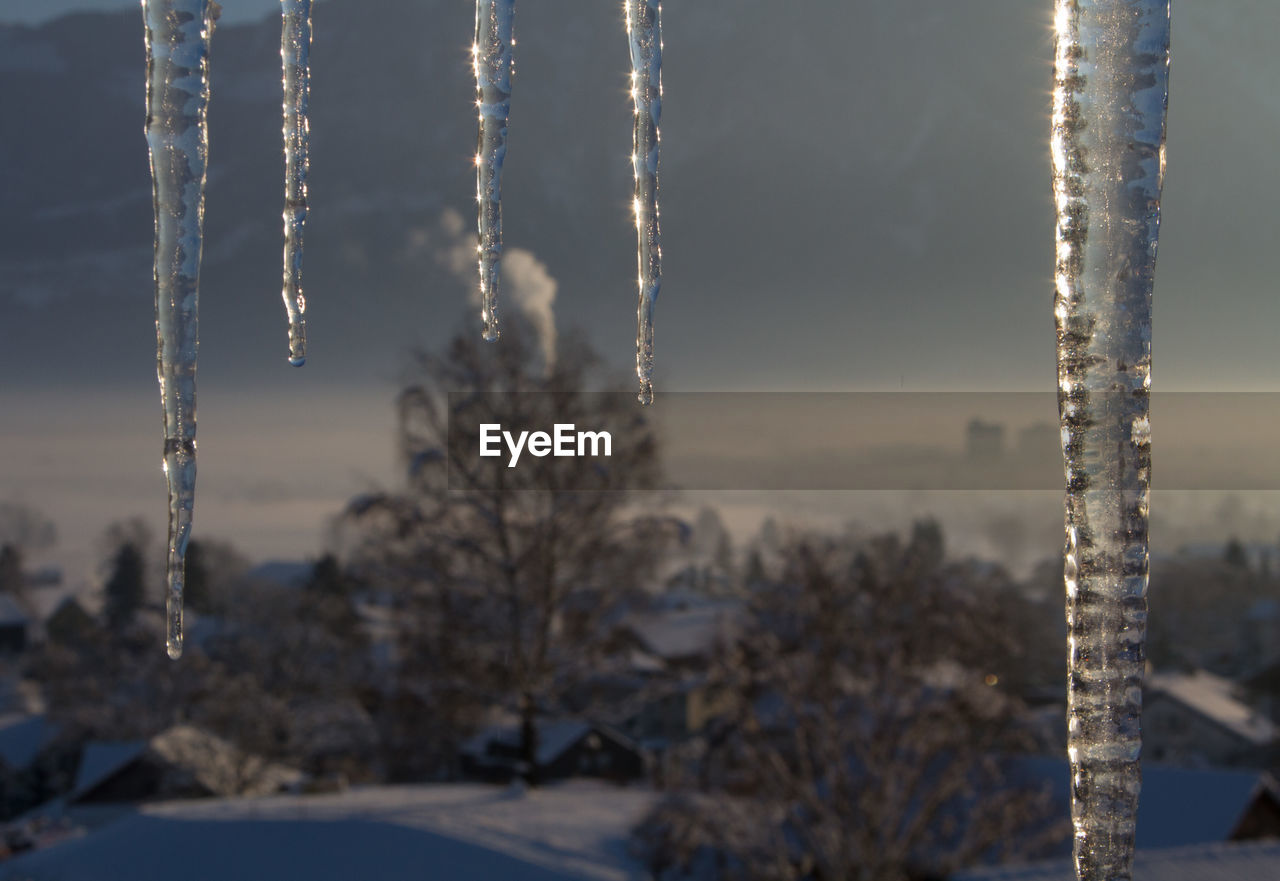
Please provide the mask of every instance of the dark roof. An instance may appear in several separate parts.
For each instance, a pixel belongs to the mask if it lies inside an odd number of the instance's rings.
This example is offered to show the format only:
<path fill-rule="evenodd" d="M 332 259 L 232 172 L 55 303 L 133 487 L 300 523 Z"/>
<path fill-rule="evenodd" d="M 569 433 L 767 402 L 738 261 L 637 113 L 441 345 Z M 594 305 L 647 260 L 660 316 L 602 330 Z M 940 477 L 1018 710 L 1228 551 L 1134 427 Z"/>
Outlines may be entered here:
<path fill-rule="evenodd" d="M 26 767 L 52 739 L 58 733 L 58 727 L 47 720 L 45 716 L 18 716 L 0 717 L 0 759 L 8 768 L 17 769 Z"/>
<path fill-rule="evenodd" d="M 134 741 L 96 741 L 86 744 L 83 750 L 74 786 L 69 797 L 72 801 L 85 794 L 145 753 L 147 745 L 146 741 L 136 740 Z"/>

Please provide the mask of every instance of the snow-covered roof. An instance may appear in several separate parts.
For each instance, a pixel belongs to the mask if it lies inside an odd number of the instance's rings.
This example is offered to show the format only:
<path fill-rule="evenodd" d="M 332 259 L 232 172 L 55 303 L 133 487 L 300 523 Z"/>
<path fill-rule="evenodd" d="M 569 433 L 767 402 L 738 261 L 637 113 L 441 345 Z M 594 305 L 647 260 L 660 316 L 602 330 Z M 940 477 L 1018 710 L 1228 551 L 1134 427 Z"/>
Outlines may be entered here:
<path fill-rule="evenodd" d="M 1235 698 L 1233 681 L 1202 670 L 1191 673 L 1152 673 L 1147 677 L 1146 686 L 1149 695 L 1163 694 L 1176 700 L 1231 731 L 1254 745 L 1264 746 L 1276 739 L 1278 731 L 1274 723 Z"/>
<path fill-rule="evenodd" d="M 1274 881 L 1280 877 L 1280 841 L 1202 845 L 1152 850 L 1137 850 L 1132 881 Z M 1075 881 L 1076 875 L 1069 859 L 1018 867 L 980 869 L 952 876 L 952 881 Z"/>
<path fill-rule="evenodd" d="M 540 766 L 550 764 L 581 739 L 594 731 L 600 732 L 621 743 L 631 745 L 630 740 L 620 733 L 578 719 L 563 719 L 550 721 L 539 721 L 537 728 L 537 739 L 536 761 Z M 520 746 L 521 731 L 519 725 L 501 725 L 484 730 L 465 742 L 461 749 L 464 754 L 480 758 L 485 757 L 490 744 L 497 743 L 512 748 Z"/>
<path fill-rule="evenodd" d="M 668 660 L 695 656 L 708 653 L 719 638 L 731 635 L 738 622 L 741 606 L 736 604 L 718 604 L 693 608 L 629 615 L 621 625 L 632 631 L 650 653 Z"/>
<path fill-rule="evenodd" d="M 537 758 L 538 764 L 547 764 L 560 756 L 575 743 L 590 733 L 591 726 L 582 721 L 566 720 L 547 724 L 539 727 Z"/>
<path fill-rule="evenodd" d="M 552 762 L 574 743 L 593 730 L 587 722 L 579 720 L 559 720 L 550 722 L 540 722 L 537 727 L 537 741 L 536 760 L 541 766 Z M 464 753 L 478 757 L 485 756 L 490 744 L 500 744 L 510 747 L 516 747 L 520 744 L 521 730 L 519 726 L 505 725 L 486 729 L 468 740 L 461 749 Z"/>
<path fill-rule="evenodd" d="M 1140 809 L 1138 814 L 1136 838 L 1138 848 L 1156 849 L 1195 844 L 1207 844 L 1226 841 L 1234 832 L 1255 798 L 1268 786 L 1268 778 L 1256 771 L 1213 769 L 1192 769 L 1144 763 Z M 1047 784 L 1060 816 L 1067 817 L 1070 810 L 1069 767 L 1065 758 L 1029 757 L 1016 760 L 1013 776 L 1020 782 L 1035 785 Z"/>
<path fill-rule="evenodd" d="M 286 767 L 268 763 L 261 758 L 243 753 L 227 742 L 204 730 L 191 725 L 176 725 L 155 736 L 149 741 L 91 742 L 84 747 L 81 762 L 69 801 L 75 801 L 131 763 L 145 755 L 167 767 L 181 769 L 210 793 L 221 795 L 272 793 L 300 778 L 299 773 Z"/>
<path fill-rule="evenodd" d="M 658 673 L 664 670 L 664 665 L 660 659 L 649 652 L 639 649 L 632 649 L 628 656 L 628 668 L 638 673 Z"/>
<path fill-rule="evenodd" d="M 141 740 L 132 741 L 94 741 L 85 745 L 70 798 L 74 798 L 85 793 L 140 756 L 145 752 L 147 744 Z"/>
<path fill-rule="evenodd" d="M 17 714 L 0 717 L 0 760 L 10 769 L 26 768 L 46 744 L 56 735 L 58 728 L 42 715 L 33 716 Z"/>
<path fill-rule="evenodd" d="M 648 877 L 643 866 L 627 853 L 630 831 L 652 807 L 656 793 L 644 788 L 578 782 L 523 791 L 483 785 L 424 785 L 357 788 L 336 794 L 174 802 L 150 805 L 48 850 L 24 853 L 0 865 L 0 879 L 53 878 L 92 878 L 101 881 L 172 881 L 176 873 L 184 881 L 223 881 L 227 879 L 300 878 L 309 881 L 348 881 L 352 879 L 468 879 L 472 881 L 633 881 Z"/>

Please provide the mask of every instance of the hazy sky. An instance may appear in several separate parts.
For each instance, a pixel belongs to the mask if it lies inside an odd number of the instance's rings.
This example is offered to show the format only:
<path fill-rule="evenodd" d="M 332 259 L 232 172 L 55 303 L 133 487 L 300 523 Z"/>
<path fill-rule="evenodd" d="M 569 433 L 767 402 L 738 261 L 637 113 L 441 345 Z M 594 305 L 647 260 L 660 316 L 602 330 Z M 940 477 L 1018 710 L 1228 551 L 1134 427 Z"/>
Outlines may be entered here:
<path fill-rule="evenodd" d="M 1052 229 L 1048 145 L 1051 0 L 803 0 L 700 0 L 664 8 L 663 224 L 666 277 L 657 317 L 659 390 L 1040 389 L 1053 388 Z M 343 281 L 311 275 L 313 357 L 304 370 L 284 375 L 279 281 L 279 30 L 226 27 L 214 42 L 210 198 L 201 335 L 200 475 L 195 530 L 231 539 L 259 558 L 315 553 L 324 520 L 354 493 L 394 476 L 391 401 L 409 337 L 438 346 L 469 308 L 460 281 L 446 287 L 441 257 L 465 242 L 446 222 L 474 211 L 468 159 L 476 141 L 466 51 L 471 38 L 465 1 L 404 0 L 408 47 L 366 9 L 398 9 L 392 0 L 326 1 L 316 30 L 311 245 Z M 32 201 L 14 212 L 0 185 L 0 362 L 21 377 L 0 386 L 0 500 L 25 500 L 53 516 L 82 560 L 109 519 L 142 514 L 160 531 L 164 506 L 149 283 L 149 204 L 141 112 L 141 23 L 121 20 L 103 80 L 77 73 L 42 40 L 0 50 L 0 76 L 13 75 L 15 101 L 32 90 L 29 70 L 64 71 L 56 89 L 88 84 L 111 114 L 22 104 L 24 124 L 0 136 L 0 176 Z M 1279 390 L 1277 222 L 1280 58 L 1272 49 L 1280 12 L 1275 0 L 1175 5 L 1168 172 L 1155 299 L 1154 380 L 1159 390 Z M 522 6 L 504 212 L 509 247 L 526 250 L 558 288 L 554 314 L 561 329 L 580 324 L 615 367 L 624 369 L 634 349 L 634 232 L 628 228 L 626 49 L 614 3 L 569 1 Z M 135 0 L 0 0 L 0 22 L 35 23 L 71 9 L 135 9 Z M 79 115 L 98 127 L 94 141 L 111 174 L 95 176 L 80 129 L 45 143 L 46 128 Z M 260 19 L 279 8 L 274 0 L 224 0 L 224 24 Z M 416 178 L 391 184 L 349 157 L 367 148 L 389 167 L 423 169 Z M 134 284 L 103 293 L 94 282 L 123 261 Z M 57 310 L 88 301 L 102 310 L 66 329 Z M 391 282 L 428 276 L 436 288 L 404 292 Z M 79 200 L 67 194 L 72 175 L 94 190 Z M 1050 499 L 1045 517 L 1051 532 L 1062 514 Z M 53 230 L 40 242 L 20 237 L 30 229 Z"/>
<path fill-rule="evenodd" d="M 137 0 L 0 0 L 0 22 L 31 24 L 37 24 L 73 11 L 93 11 L 114 10 L 139 7 Z M 277 0 L 226 0 L 222 4 L 224 22 L 238 22 L 256 19 L 280 8 Z"/>

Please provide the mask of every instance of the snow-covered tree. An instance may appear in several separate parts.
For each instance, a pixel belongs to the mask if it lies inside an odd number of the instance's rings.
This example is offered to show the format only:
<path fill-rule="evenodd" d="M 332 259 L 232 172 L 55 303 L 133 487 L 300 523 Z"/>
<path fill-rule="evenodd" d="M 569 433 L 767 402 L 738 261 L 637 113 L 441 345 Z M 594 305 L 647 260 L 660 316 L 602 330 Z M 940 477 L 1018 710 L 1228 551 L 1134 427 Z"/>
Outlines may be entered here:
<path fill-rule="evenodd" d="M 887 534 L 856 549 L 815 538 L 784 551 L 786 569 L 779 581 L 754 592 L 749 622 L 722 648 L 711 678 L 730 708 L 714 727 L 696 786 L 663 803 L 638 831 L 656 877 L 815 881 L 904 881 L 917 877 L 939 877 L 971 861 L 1053 838 L 1063 831 L 1046 825 L 1042 796 L 1007 779 L 1006 758 L 1025 744 L 1017 700 L 1004 693 L 990 671 L 1014 637 L 1000 626 L 1000 613 L 984 605 L 980 572 L 968 565 L 944 563 L 942 536 L 935 524 L 917 524 L 908 542 Z"/>
<path fill-rule="evenodd" d="M 500 346 L 485 345 L 469 334 L 457 337 L 443 356 L 420 354 L 416 379 L 399 394 L 399 444 L 408 472 L 404 489 L 354 499 L 347 511 L 358 542 L 354 554 L 370 584 L 393 587 L 399 608 L 402 700 L 412 695 L 430 707 L 436 733 L 451 719 L 455 741 L 437 744 L 446 761 L 463 730 L 486 708 L 501 707 L 518 714 L 523 732 L 522 754 L 529 769 L 536 751 L 536 714 L 556 711 L 567 686 L 589 668 L 600 617 L 620 593 L 643 586 L 668 522 L 647 513 L 631 490 L 657 485 L 657 442 L 632 394 L 597 392 L 587 378 L 598 372 L 599 358 L 575 334 L 562 335 L 551 364 L 519 322 L 509 322 Z M 478 424 L 499 423 L 505 428 L 549 430 L 557 422 L 612 434 L 609 458 L 527 457 L 510 469 L 505 460 L 478 458 Z"/>

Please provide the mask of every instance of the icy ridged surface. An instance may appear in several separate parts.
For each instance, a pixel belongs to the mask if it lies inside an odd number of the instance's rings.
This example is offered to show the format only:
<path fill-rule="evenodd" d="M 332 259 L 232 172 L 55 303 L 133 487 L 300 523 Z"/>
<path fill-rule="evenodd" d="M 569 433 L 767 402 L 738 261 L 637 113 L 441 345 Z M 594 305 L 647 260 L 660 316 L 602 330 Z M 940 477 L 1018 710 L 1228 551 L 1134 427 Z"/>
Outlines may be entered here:
<path fill-rule="evenodd" d="M 300 367 L 306 359 L 306 301 L 301 283 L 305 226 L 308 212 L 309 130 L 308 108 L 310 92 L 310 68 L 309 55 L 312 38 L 312 0 L 282 0 L 282 25 L 281 46 L 283 101 L 283 136 L 285 171 L 283 278 L 282 294 L 289 321 L 289 362 Z"/>
<path fill-rule="evenodd" d="M 208 144 L 206 117 L 209 95 L 208 62 L 209 38 L 220 7 L 209 0 L 146 0 L 142 3 L 148 61 L 145 130 L 151 161 L 156 224 L 155 257 L 156 322 L 158 343 L 158 374 L 163 406 L 164 434 L 164 464 L 169 498 L 166 613 L 168 654 L 176 659 L 182 652 L 184 561 L 191 530 L 196 474 L 196 363 L 198 344 L 198 296 Z"/>
<path fill-rule="evenodd" d="M 1068 748 L 1071 766 L 1076 870 L 1081 881 L 1130 879 L 1140 779 L 1140 712 L 1147 610 L 1150 425 L 1151 308 L 1163 167 L 1169 55 L 1169 0 L 1058 0 L 1055 23 L 1056 60 L 1052 139 L 1054 186 L 1058 217 L 1055 312 L 1058 344 L 1060 410 L 1067 482 L 1065 575 L 1069 643 Z"/>
<path fill-rule="evenodd" d="M 662 100 L 661 69 L 662 58 L 661 7 L 659 0 L 626 0 L 626 20 L 632 65 L 631 89 L 634 105 L 633 167 L 635 183 L 633 206 L 638 238 L 638 284 L 636 369 L 640 385 L 639 400 L 646 405 L 653 400 L 652 377 L 654 359 L 654 307 L 661 285 L 662 265 L 658 205 L 658 184 L 661 106 Z"/>
<path fill-rule="evenodd" d="M 477 87 L 477 107 L 479 119 L 478 143 L 476 152 L 480 288 L 484 339 L 492 341 L 499 336 L 496 302 L 499 264 L 502 248 L 501 179 L 505 157 L 511 92 L 514 0 L 477 0 L 475 39 L 473 45 L 473 63 Z"/>

